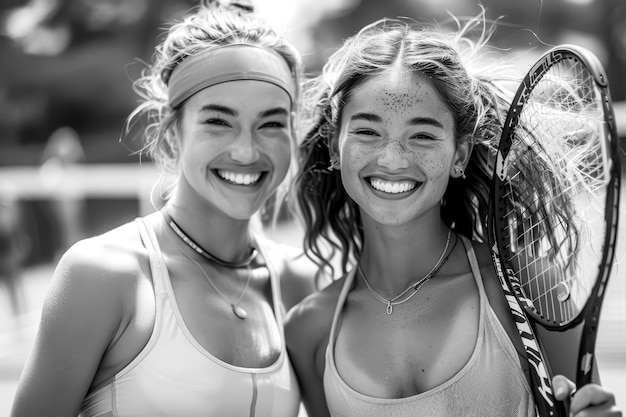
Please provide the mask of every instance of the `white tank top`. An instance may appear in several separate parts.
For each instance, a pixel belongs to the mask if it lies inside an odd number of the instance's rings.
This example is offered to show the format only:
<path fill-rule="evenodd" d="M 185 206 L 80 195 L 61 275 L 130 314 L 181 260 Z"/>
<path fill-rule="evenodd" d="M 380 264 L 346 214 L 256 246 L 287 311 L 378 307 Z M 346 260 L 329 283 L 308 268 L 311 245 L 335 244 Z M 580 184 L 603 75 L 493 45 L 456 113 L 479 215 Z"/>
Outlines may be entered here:
<path fill-rule="evenodd" d="M 149 253 L 152 276 L 156 300 L 155 324 L 152 334 L 146 346 L 132 362 L 114 376 L 111 380 L 92 390 L 84 400 L 79 417 L 112 416 L 116 417 L 203 416 L 259 417 L 263 416 L 284 417 L 294 417 L 298 415 L 300 400 L 299 389 L 285 349 L 283 330 L 283 311 L 278 274 L 271 265 L 269 255 L 260 247 L 270 272 L 274 312 L 282 341 L 282 352 L 276 362 L 266 368 L 245 368 L 231 365 L 217 358 L 200 346 L 184 323 L 173 293 L 168 272 L 153 229 L 141 219 L 137 219 L 141 237 Z"/>
<path fill-rule="evenodd" d="M 461 236 L 479 292 L 480 308 L 478 336 L 474 350 L 468 362 L 452 378 L 438 386 L 417 395 L 395 399 L 377 398 L 362 394 L 351 388 L 339 375 L 334 358 L 334 348 L 337 334 L 340 329 L 341 312 L 355 276 L 354 270 L 347 276 L 340 295 L 333 320 L 329 342 L 326 352 L 324 376 L 324 389 L 328 408 L 332 417 L 417 417 L 421 416 L 428 417 L 470 416 L 483 417 L 534 417 L 536 414 L 531 392 L 518 360 L 515 348 L 488 302 L 484 289 L 477 260 L 470 242 Z"/>

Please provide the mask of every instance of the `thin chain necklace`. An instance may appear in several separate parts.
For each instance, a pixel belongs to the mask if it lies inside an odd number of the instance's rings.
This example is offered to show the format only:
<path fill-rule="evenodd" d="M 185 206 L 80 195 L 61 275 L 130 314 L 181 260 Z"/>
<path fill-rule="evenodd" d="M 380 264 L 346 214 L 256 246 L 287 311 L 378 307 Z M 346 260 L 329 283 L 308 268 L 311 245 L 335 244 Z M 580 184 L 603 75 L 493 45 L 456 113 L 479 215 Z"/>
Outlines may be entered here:
<path fill-rule="evenodd" d="M 174 242 L 180 253 L 184 256 L 190 261 L 199 269 L 213 289 L 220 295 L 225 302 L 229 304 L 231 308 L 234 315 L 240 319 L 246 319 L 248 314 L 246 310 L 239 305 L 245 294 L 248 288 L 252 274 L 249 265 L 246 265 L 247 273 L 247 278 L 244 287 L 236 301 L 232 302 L 228 299 L 212 281 L 209 276 L 199 263 L 183 251 L 177 242 Z"/>
<path fill-rule="evenodd" d="M 257 249 L 253 246 L 251 246 L 248 256 L 238 262 L 233 262 L 222 260 L 204 249 L 197 243 L 187 235 L 166 211 L 163 211 L 167 223 L 170 227 L 177 235 L 183 241 L 200 255 L 209 261 L 228 268 L 239 268 L 248 267 L 256 257 L 258 253 Z"/>
<path fill-rule="evenodd" d="M 371 286 L 367 280 L 359 262 L 357 268 L 358 272 L 363 281 L 370 292 L 375 298 L 383 303 L 387 306 L 386 311 L 389 316 L 393 313 L 393 306 L 402 304 L 410 300 L 422 287 L 427 282 L 437 274 L 440 269 L 447 261 L 450 255 L 454 250 L 458 241 L 458 236 L 455 237 L 455 242 L 451 251 L 447 254 L 449 246 L 451 234 L 451 229 L 448 233 L 445 247 L 440 257 L 435 265 L 428 274 L 419 280 L 413 283 L 399 294 L 391 299 L 387 299 L 378 294 Z M 412 290 L 414 291 L 404 299 L 398 300 Z"/>

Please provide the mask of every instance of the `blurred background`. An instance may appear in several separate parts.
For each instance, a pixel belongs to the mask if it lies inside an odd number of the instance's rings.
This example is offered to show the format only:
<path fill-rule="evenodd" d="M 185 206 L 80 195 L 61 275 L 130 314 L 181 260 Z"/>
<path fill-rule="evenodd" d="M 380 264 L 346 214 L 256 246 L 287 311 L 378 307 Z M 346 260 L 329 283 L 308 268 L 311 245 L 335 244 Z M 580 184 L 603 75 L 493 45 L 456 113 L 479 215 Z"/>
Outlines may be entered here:
<path fill-rule="evenodd" d="M 35 333 L 45 289 L 55 263 L 62 252 L 76 240 L 99 233 L 153 210 L 148 196 L 157 174 L 150 161 L 135 152 L 142 146 L 139 132 L 123 136 L 123 122 L 138 102 L 131 84 L 149 60 L 166 21 L 178 17 L 197 2 L 188 0 L 0 0 L 0 416 L 8 415 L 15 385 Z M 626 136 L 626 2 L 619 0 L 481 0 L 489 19 L 502 18 L 492 43 L 503 48 L 530 50 L 529 59 L 557 44 L 570 43 L 584 46 L 596 53 L 607 69 L 621 138 Z M 341 41 L 363 26 L 381 17 L 404 17 L 441 21 L 478 15 L 480 8 L 478 1 L 469 0 L 255 0 L 256 10 L 280 29 L 303 52 L 307 73 L 315 74 Z M 616 264 L 603 311 L 597 354 L 604 383 L 617 394 L 619 406 L 626 410 L 626 281 L 623 277 L 626 233 L 621 232 Z M 288 223 L 271 232 L 276 238 L 300 245 L 293 224 Z"/>

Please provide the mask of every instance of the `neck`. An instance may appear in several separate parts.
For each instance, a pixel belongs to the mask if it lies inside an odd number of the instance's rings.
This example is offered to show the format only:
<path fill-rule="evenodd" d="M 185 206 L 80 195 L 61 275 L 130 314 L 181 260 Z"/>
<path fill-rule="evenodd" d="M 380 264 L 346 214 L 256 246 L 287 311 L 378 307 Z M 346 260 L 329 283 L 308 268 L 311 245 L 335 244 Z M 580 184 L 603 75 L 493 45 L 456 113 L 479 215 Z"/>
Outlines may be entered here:
<path fill-rule="evenodd" d="M 189 237 L 197 244 L 212 255 L 225 261 L 234 262 L 239 261 L 248 254 L 252 245 L 250 230 L 250 219 L 234 219 L 216 211 L 199 208 L 186 202 L 180 202 L 175 195 L 163 208 L 184 232 Z"/>
<path fill-rule="evenodd" d="M 414 225 L 407 227 L 407 225 L 391 226 L 377 224 L 374 226 L 364 218 L 364 243 L 362 256 L 360 262 L 361 267 L 367 277 L 369 282 L 382 292 L 395 295 L 406 288 L 410 284 L 429 273 L 442 254 L 445 247 L 449 229 L 441 220 L 424 222 L 418 227 Z M 451 235 L 450 246 L 454 240 L 454 234 Z"/>

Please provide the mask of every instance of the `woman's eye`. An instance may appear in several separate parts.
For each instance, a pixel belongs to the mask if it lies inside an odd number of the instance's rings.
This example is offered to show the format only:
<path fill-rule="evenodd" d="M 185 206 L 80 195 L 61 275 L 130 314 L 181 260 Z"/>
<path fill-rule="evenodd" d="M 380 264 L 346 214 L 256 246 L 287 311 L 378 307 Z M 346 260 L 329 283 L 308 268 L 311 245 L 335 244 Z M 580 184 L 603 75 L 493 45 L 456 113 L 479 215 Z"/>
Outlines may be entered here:
<path fill-rule="evenodd" d="M 283 128 L 286 126 L 285 123 L 277 121 L 268 121 L 270 122 L 266 122 L 261 125 L 261 128 Z"/>
<path fill-rule="evenodd" d="M 205 124 L 218 126 L 222 126 L 229 127 L 230 125 L 226 120 L 219 118 L 210 118 L 212 119 L 207 119 L 205 122 Z"/>
<path fill-rule="evenodd" d="M 430 141 L 436 139 L 433 135 L 424 133 L 419 133 L 421 134 L 416 134 L 412 136 L 413 139 Z"/>
<path fill-rule="evenodd" d="M 378 134 L 374 131 L 370 129 L 356 129 L 351 132 L 351 133 L 356 135 L 373 136 L 377 135 Z"/>

